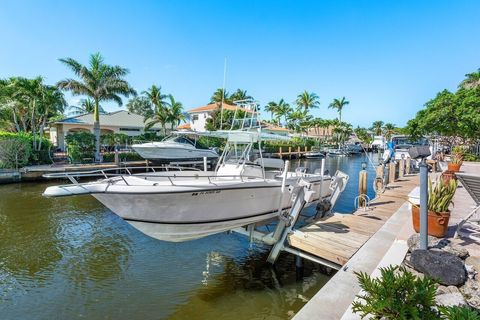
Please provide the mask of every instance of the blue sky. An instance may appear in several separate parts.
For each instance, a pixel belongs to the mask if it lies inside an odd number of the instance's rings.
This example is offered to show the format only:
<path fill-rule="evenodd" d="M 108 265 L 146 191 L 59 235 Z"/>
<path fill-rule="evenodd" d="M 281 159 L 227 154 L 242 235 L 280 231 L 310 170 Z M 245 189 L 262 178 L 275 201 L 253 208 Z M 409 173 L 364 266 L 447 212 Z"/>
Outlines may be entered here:
<path fill-rule="evenodd" d="M 230 93 L 237 88 L 245 89 L 264 105 L 269 101 L 284 98 L 291 103 L 302 90 L 314 91 L 320 97 L 321 107 L 313 112 L 315 116 L 334 118 L 337 113 L 327 108 L 332 99 L 346 96 L 350 103 L 344 110 L 343 119 L 355 125 L 368 126 L 376 119 L 402 126 L 437 92 L 445 88 L 454 90 L 465 74 L 480 68 L 480 25 L 478 21 L 480 2 L 474 1 L 265 1 L 21 1 L 10 0 L 2 3 L 0 10 L 0 77 L 43 75 L 49 84 L 73 75 L 56 59 L 68 56 L 86 63 L 90 53 L 99 51 L 108 63 L 122 65 L 130 70 L 129 81 L 139 92 L 154 84 L 161 85 L 166 93 L 171 93 L 188 109 L 207 103 L 213 91 L 222 86 L 224 58 L 228 60 L 226 88 Z M 113 105 L 108 105 L 107 110 L 118 109 Z"/>

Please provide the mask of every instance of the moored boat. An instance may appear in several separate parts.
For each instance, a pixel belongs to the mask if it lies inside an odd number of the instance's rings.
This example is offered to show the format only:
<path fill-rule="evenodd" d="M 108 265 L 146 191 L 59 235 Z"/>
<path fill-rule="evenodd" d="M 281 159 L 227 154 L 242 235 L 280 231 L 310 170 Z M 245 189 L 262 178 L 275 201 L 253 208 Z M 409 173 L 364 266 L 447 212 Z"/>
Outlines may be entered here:
<path fill-rule="evenodd" d="M 252 224 L 260 224 L 278 216 L 285 210 L 292 206 L 292 195 L 290 186 L 295 186 L 301 181 L 309 184 L 312 192 L 312 198 L 307 205 L 311 205 L 330 196 L 332 177 L 321 173 L 308 173 L 304 170 L 289 171 L 288 166 L 278 159 L 271 159 L 267 162 L 282 162 L 277 170 L 269 171 L 264 168 L 268 165 L 260 153 L 257 159 L 252 158 L 253 145 L 258 145 L 261 149 L 262 140 L 287 140 L 288 137 L 263 133 L 259 129 L 250 127 L 245 130 L 217 131 L 207 134 L 228 139 L 227 143 L 214 171 L 209 172 L 192 170 L 186 171 L 171 171 L 136 174 L 108 174 L 102 171 L 103 179 L 92 182 L 79 183 L 74 179 L 82 173 L 65 174 L 74 184 L 48 187 L 44 192 L 44 196 L 55 197 L 90 194 L 123 219 L 142 232 L 157 239 L 176 242 L 196 239 L 213 234 Z M 58 173 L 49 177 L 59 177 Z"/>
<path fill-rule="evenodd" d="M 176 160 L 180 161 L 184 160 L 199 160 L 206 158 L 210 160 L 219 158 L 219 155 L 215 150 L 201 147 L 197 142 L 192 140 L 186 136 L 181 134 L 175 134 L 159 142 L 151 142 L 139 144 L 133 144 L 132 147 L 142 158 L 155 161 L 171 161 Z"/>

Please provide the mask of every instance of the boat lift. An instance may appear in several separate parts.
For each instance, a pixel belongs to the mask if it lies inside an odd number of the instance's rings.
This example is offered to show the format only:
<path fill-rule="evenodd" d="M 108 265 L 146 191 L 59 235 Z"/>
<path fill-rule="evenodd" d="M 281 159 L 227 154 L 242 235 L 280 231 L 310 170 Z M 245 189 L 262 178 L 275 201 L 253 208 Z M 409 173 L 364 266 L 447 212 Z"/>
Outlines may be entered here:
<path fill-rule="evenodd" d="M 255 225 L 250 225 L 232 230 L 233 231 L 248 236 L 251 242 L 256 241 L 272 246 L 270 253 L 267 260 L 271 265 L 275 263 L 281 251 L 289 252 L 295 255 L 334 269 L 339 269 L 338 265 L 325 259 L 311 255 L 302 251 L 295 249 L 288 245 L 287 240 L 288 235 L 295 232 L 300 232 L 293 229 L 300 215 L 300 213 L 307 203 L 311 203 L 314 199 L 315 191 L 311 190 L 311 184 L 303 179 L 299 179 L 295 185 L 289 187 L 289 191 L 292 203 L 290 211 L 284 211 L 280 214 L 278 222 L 274 232 L 269 233 L 255 230 Z M 329 187 L 332 192 L 330 196 L 327 200 L 328 206 L 324 206 L 324 202 L 318 202 L 323 205 L 316 208 L 320 210 L 326 208 L 327 212 L 322 212 L 322 217 L 331 213 L 331 211 L 339 197 L 344 190 L 349 179 L 348 175 L 338 170 L 332 178 L 332 181 Z M 323 159 L 322 164 L 322 172 L 323 168 Z"/>

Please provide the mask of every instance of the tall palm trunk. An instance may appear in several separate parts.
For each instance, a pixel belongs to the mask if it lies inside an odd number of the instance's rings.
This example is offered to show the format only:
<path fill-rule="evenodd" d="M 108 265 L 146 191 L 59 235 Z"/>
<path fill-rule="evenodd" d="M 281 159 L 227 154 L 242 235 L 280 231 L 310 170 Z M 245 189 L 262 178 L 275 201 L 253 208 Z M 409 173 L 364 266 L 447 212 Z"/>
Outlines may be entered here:
<path fill-rule="evenodd" d="M 43 118 L 42 122 L 40 126 L 39 135 L 39 139 L 38 146 L 37 150 L 40 151 L 42 146 L 43 137 L 44 131 L 44 129 L 46 125 L 46 120 L 48 115 L 46 113 Z"/>
<path fill-rule="evenodd" d="M 16 109 L 12 109 L 13 118 L 15 127 L 17 131 L 17 132 L 21 132 L 20 126 L 18 122 L 15 110 Z"/>
<path fill-rule="evenodd" d="M 99 109 L 99 103 L 98 99 L 95 99 L 94 118 L 94 124 L 93 128 L 95 137 L 95 159 L 97 162 L 101 161 L 100 152 L 100 130 Z"/>
<path fill-rule="evenodd" d="M 31 129 L 33 136 L 33 150 L 36 150 L 37 148 L 36 134 L 35 117 L 35 112 L 36 104 L 34 99 L 32 104 L 31 119 Z"/>

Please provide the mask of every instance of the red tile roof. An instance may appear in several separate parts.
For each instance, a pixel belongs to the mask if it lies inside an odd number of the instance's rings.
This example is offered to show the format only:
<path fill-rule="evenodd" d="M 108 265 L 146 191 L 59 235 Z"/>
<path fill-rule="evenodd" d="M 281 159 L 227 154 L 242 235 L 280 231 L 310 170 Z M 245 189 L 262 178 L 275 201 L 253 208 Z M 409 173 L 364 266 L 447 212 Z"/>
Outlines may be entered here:
<path fill-rule="evenodd" d="M 190 123 L 184 123 L 184 124 L 177 126 L 177 130 L 190 130 L 191 128 L 191 127 Z"/>
<path fill-rule="evenodd" d="M 188 110 L 189 113 L 197 113 L 201 112 L 212 111 L 216 109 L 220 109 L 220 103 L 212 103 L 207 105 Z M 240 108 L 241 107 L 231 105 L 224 103 L 223 105 L 223 109 L 225 110 L 229 110 L 234 111 L 239 109 L 244 110 L 248 112 L 252 112 L 251 110 Z"/>

